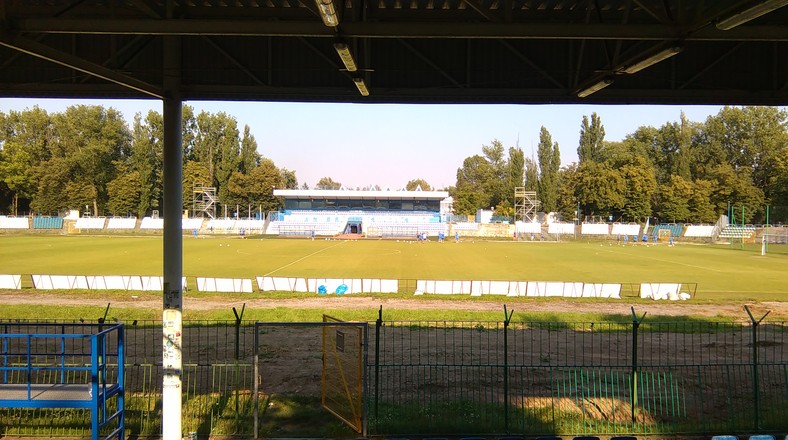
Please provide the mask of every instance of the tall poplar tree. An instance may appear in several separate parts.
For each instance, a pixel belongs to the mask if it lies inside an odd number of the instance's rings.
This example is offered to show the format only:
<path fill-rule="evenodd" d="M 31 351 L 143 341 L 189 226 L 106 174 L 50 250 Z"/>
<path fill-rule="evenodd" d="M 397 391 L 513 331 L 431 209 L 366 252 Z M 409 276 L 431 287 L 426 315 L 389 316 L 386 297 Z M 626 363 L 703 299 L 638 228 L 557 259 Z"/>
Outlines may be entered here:
<path fill-rule="evenodd" d="M 539 170 L 538 189 L 537 194 L 544 212 L 551 212 L 557 210 L 558 178 L 558 173 L 560 166 L 560 154 L 557 142 L 553 143 L 551 135 L 543 125 L 540 130 L 540 140 L 537 149 L 537 153 L 539 164 Z"/>
<path fill-rule="evenodd" d="M 135 115 L 132 131 L 132 138 L 131 155 L 129 161 L 130 171 L 138 173 L 140 184 L 139 204 L 136 209 L 137 217 L 143 217 L 147 215 L 153 210 L 159 210 L 162 203 L 163 195 L 162 173 L 163 163 L 163 117 L 158 113 L 150 110 L 143 120 L 142 114 Z"/>
<path fill-rule="evenodd" d="M 577 152 L 580 164 L 589 161 L 593 161 L 597 162 L 602 160 L 602 150 L 604 146 L 605 129 L 601 122 L 601 119 L 594 111 L 591 116 L 590 123 L 587 116 L 583 116 L 581 126 L 579 144 Z"/>
<path fill-rule="evenodd" d="M 248 173 L 260 165 L 262 158 L 257 150 L 258 146 L 254 136 L 251 132 L 249 125 L 244 125 L 243 134 L 241 140 L 239 171 L 243 173 Z"/>

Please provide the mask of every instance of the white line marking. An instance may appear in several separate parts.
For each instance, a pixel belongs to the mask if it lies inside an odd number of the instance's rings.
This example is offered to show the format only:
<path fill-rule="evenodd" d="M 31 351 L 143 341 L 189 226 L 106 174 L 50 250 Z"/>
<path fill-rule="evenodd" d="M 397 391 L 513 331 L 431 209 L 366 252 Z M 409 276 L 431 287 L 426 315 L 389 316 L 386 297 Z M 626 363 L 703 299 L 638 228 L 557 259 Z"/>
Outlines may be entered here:
<path fill-rule="evenodd" d="M 287 264 L 273 270 L 263 275 L 264 276 L 268 276 L 278 271 L 288 267 L 306 259 L 317 254 L 343 244 L 345 242 L 339 242 L 333 245 L 316 251 L 312 253 L 302 257 Z"/>

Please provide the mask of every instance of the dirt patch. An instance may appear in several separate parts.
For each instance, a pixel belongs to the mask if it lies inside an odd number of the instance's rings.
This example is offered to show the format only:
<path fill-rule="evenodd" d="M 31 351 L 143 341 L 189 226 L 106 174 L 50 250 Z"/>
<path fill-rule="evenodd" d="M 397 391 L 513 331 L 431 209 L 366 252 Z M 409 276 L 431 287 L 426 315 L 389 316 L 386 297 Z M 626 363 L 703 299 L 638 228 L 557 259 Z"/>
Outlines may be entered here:
<path fill-rule="evenodd" d="M 376 309 L 381 306 L 385 309 L 412 310 L 455 310 L 501 312 L 504 302 L 517 311 L 557 313 L 569 312 L 574 313 L 631 314 L 632 303 L 622 300 L 613 300 L 605 303 L 558 299 L 550 301 L 516 301 L 507 303 L 506 299 L 483 301 L 468 301 L 433 299 L 374 298 L 359 296 L 316 296 L 308 298 L 260 298 L 243 300 L 247 308 L 261 309 L 282 308 L 314 309 L 325 308 L 342 310 L 359 309 Z M 136 308 L 159 309 L 163 306 L 160 296 L 150 294 L 133 295 L 125 294 L 100 297 L 59 293 L 14 291 L 0 291 L 0 304 L 72 306 L 91 306 L 104 307 L 110 301 L 113 308 Z M 720 317 L 746 320 L 747 316 L 742 304 L 702 304 L 662 302 L 639 302 L 634 306 L 638 314 L 646 313 L 650 316 L 675 316 Z M 216 296 L 195 298 L 186 296 L 184 300 L 184 310 L 208 311 L 213 310 L 228 310 L 228 301 L 226 297 Z M 760 316 L 770 310 L 772 318 L 788 316 L 788 302 L 771 301 L 747 304 L 754 314 Z"/>

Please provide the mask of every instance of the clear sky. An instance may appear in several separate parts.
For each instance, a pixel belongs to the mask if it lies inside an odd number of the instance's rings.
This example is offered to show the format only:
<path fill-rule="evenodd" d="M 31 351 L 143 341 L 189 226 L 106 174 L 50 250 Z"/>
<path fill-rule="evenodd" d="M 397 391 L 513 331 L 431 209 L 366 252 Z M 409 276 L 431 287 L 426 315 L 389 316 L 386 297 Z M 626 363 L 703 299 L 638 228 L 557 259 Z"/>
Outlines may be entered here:
<path fill-rule="evenodd" d="M 226 113 L 238 120 L 239 132 L 248 124 L 262 155 L 272 159 L 279 166 L 295 171 L 300 184 L 305 182 L 312 188 L 321 177 L 328 176 L 350 188 L 377 184 L 384 188 L 401 189 L 410 179 L 423 178 L 434 187 L 441 188 L 455 184 L 457 170 L 467 157 L 482 153 L 482 147 L 497 139 L 507 148 L 519 145 L 528 157 L 535 156 L 541 126 L 545 126 L 559 145 L 563 165 L 575 162 L 582 116 L 597 112 L 606 130 L 606 140 L 617 142 L 643 125 L 658 127 L 666 123 L 678 121 L 683 110 L 690 121 L 702 122 L 721 110 L 719 106 L 567 105 L 404 105 L 186 101 L 196 112 Z M 0 98 L 0 111 L 23 110 L 37 105 L 51 112 L 61 112 L 70 105 L 81 104 L 110 106 L 122 112 L 130 127 L 135 113 L 162 112 L 162 103 L 156 100 L 98 100 L 14 99 Z"/>

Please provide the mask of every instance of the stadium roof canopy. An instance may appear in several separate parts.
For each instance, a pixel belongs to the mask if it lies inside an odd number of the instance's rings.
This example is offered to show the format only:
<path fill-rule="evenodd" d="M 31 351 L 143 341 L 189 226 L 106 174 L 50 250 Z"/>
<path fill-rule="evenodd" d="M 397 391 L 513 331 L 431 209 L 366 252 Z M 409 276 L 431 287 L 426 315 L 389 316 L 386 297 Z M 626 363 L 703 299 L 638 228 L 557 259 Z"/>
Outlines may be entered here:
<path fill-rule="evenodd" d="M 284 197 L 288 199 L 298 199 L 302 200 L 317 199 L 324 199 L 328 200 L 337 199 L 389 200 L 443 200 L 449 196 L 448 191 L 366 191 L 344 190 L 292 190 L 274 189 L 273 195 Z"/>
<path fill-rule="evenodd" d="M 402 103 L 665 103 L 786 105 L 788 101 L 788 11 L 787 0 L 177 0 L 1 0 L 0 5 L 0 96 L 28 97 L 163 98 L 171 91 L 166 78 L 178 78 L 180 100 L 244 100 Z"/>

